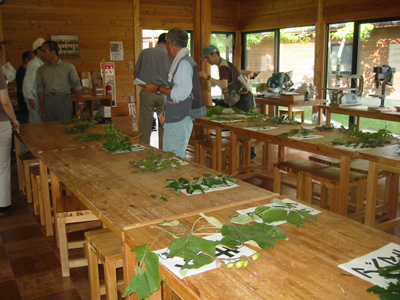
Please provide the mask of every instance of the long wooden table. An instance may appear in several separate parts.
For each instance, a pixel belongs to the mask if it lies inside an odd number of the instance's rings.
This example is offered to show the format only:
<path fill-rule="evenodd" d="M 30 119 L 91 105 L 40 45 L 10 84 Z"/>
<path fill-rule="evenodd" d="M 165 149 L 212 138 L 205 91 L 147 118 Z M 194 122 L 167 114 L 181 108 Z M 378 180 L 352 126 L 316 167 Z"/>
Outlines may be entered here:
<path fill-rule="evenodd" d="M 21 143 L 36 157 L 38 157 L 39 153 L 45 151 L 59 151 L 70 150 L 89 147 L 98 147 L 103 144 L 103 141 L 88 141 L 84 142 L 72 139 L 71 138 L 72 136 L 101 133 L 105 133 L 105 125 L 97 125 L 93 126 L 83 133 L 73 134 L 67 134 L 63 131 L 66 125 L 61 125 L 57 122 L 42 122 L 38 123 L 21 124 L 18 134 L 14 132 L 17 163 L 18 178 L 20 178 L 22 170 L 22 166 L 18 156 L 21 154 Z M 51 215 L 51 208 L 48 204 L 48 200 L 44 208 L 46 231 L 47 236 L 53 235 L 53 229 Z M 48 187 L 47 180 L 47 171 L 42 164 L 40 166 L 40 170 L 42 186 L 42 192 L 45 199 L 49 199 L 49 191 L 44 188 Z M 20 190 L 21 188 L 21 179 L 20 181 Z"/>
<path fill-rule="evenodd" d="M 138 160 L 147 156 L 146 151 L 141 151 L 111 155 L 97 148 L 88 148 L 73 151 L 53 152 L 43 152 L 39 154 L 40 163 L 49 168 L 52 182 L 61 182 L 77 197 L 109 228 L 123 241 L 124 237 L 124 231 L 129 229 L 161 222 L 166 219 L 168 220 L 234 206 L 270 198 L 278 194 L 273 193 L 244 182 L 239 181 L 237 187 L 231 189 L 203 194 L 187 196 L 182 193 L 176 195 L 175 191 L 165 189 L 167 179 L 183 177 L 189 179 L 207 174 L 215 176 L 219 174 L 218 172 L 194 163 L 189 163 L 185 165 L 157 173 L 141 173 L 133 174 L 129 162 Z M 153 200 L 149 195 L 162 193 L 168 200 L 168 203 L 158 198 Z M 127 273 L 130 269 L 124 260 L 124 276 L 128 281 L 131 275 Z M 60 196 L 59 189 L 52 189 L 52 197 L 53 201 Z"/>
<path fill-rule="evenodd" d="M 400 165 L 399 145 L 392 145 L 381 148 L 369 149 L 360 151 L 361 155 L 360 157 L 369 161 L 368 182 L 367 188 L 366 211 L 365 219 L 364 223 L 370 226 L 375 226 L 375 218 L 377 199 L 378 176 L 379 170 L 383 170 L 395 174 L 390 177 L 390 186 L 389 190 L 391 195 L 389 197 L 390 201 L 384 204 L 389 207 L 388 209 L 388 215 L 392 220 L 379 224 L 378 229 L 386 230 L 394 226 L 400 226 L 400 218 L 396 219 L 399 183 Z"/>
<path fill-rule="evenodd" d="M 395 110 L 387 111 L 368 111 L 368 106 L 352 106 L 344 107 L 324 106 L 320 106 L 318 110 L 326 110 L 326 124 L 331 124 L 331 114 L 336 113 L 334 114 L 339 114 L 357 117 L 356 124 L 357 129 L 360 130 L 361 126 L 361 118 L 369 118 L 389 121 L 400 122 L 400 112 L 394 111 Z"/>
<path fill-rule="evenodd" d="M 343 215 L 347 215 L 347 205 L 350 170 L 350 163 L 352 159 L 360 158 L 360 154 L 352 148 L 344 147 L 332 146 L 332 140 L 339 138 L 348 138 L 338 130 L 315 132 L 325 138 L 297 140 L 279 136 L 279 134 L 287 132 L 293 129 L 301 129 L 301 126 L 308 127 L 304 124 L 300 125 L 294 125 L 272 124 L 271 126 L 278 128 L 273 130 L 260 130 L 258 131 L 247 129 L 248 124 L 245 118 L 240 122 L 220 123 L 213 120 L 207 117 L 195 120 L 194 126 L 215 128 L 219 132 L 218 128 L 228 129 L 231 132 L 230 139 L 232 145 L 236 145 L 238 136 L 243 136 L 247 138 L 253 138 L 257 140 L 263 141 L 269 144 L 274 144 L 279 146 L 278 157 L 279 162 L 284 161 L 284 148 L 286 147 L 341 159 L 341 169 L 339 195 L 339 199 L 344 200 L 339 202 L 337 206 L 332 206 L 332 211 Z M 238 157 L 237 148 L 231 147 L 229 166 L 229 172 L 233 175 L 236 171 Z M 220 136 L 216 135 L 216 140 L 220 139 Z"/>
<path fill-rule="evenodd" d="M 396 237 L 322 209 L 322 213 L 317 215 L 319 222 L 307 221 L 306 225 L 300 228 L 287 224 L 279 225 L 290 240 L 277 242 L 277 248 L 264 251 L 256 248 L 255 250 L 262 253 L 260 259 L 243 269 L 229 269 L 222 267 L 199 274 L 186 277 L 181 280 L 160 263 L 161 274 L 165 289 L 155 292 L 150 299 L 161 299 L 161 296 L 168 298 L 168 287 L 182 299 L 200 299 L 204 300 L 225 299 L 353 299 L 378 299 L 377 295 L 370 294 L 366 291 L 372 284 L 341 269 L 337 266 L 376 250 L 391 242 L 399 244 L 400 239 Z M 130 268 L 134 266 L 135 253 L 129 251 L 130 247 L 146 244 L 151 245 L 161 230 L 149 226 L 126 230 L 124 252 L 130 261 Z M 249 204 L 208 212 L 207 216 L 215 217 L 224 222 L 228 221 L 228 215 L 237 215 L 237 210 L 266 204 L 265 200 Z M 152 250 L 165 249 L 173 238 L 165 233 L 157 239 Z M 185 222 L 192 226 L 199 216 L 192 216 L 178 219 L 181 223 Z"/>

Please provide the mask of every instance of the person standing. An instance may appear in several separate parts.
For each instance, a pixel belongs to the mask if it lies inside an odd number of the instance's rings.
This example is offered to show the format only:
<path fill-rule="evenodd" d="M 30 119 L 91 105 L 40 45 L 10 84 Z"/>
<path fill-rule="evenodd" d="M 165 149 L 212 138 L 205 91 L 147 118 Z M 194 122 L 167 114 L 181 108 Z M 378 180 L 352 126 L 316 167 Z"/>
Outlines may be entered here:
<path fill-rule="evenodd" d="M 166 33 L 162 33 L 158 39 L 157 46 L 153 48 L 144 49 L 140 54 L 136 64 L 134 73 L 135 77 L 146 83 L 153 82 L 159 85 L 168 86 L 168 72 L 172 61 L 169 57 L 166 47 Z M 140 112 L 139 117 L 140 121 L 139 125 L 139 129 L 142 134 L 139 141 L 150 145 L 150 139 L 153 123 L 153 115 L 155 110 L 158 118 L 164 111 L 165 101 L 165 95 L 153 93 L 150 93 L 147 89 L 142 87 L 140 94 Z"/>
<path fill-rule="evenodd" d="M 16 77 L 17 95 L 19 110 L 19 122 L 22 123 L 28 123 L 29 121 L 29 113 L 23 94 L 23 83 L 27 68 L 28 63 L 34 58 L 34 53 L 31 51 L 25 51 L 22 56 L 22 63 L 18 69 L 16 73 Z"/>
<path fill-rule="evenodd" d="M 147 83 L 144 87 L 150 92 L 156 92 L 167 95 L 166 99 L 163 144 L 163 151 L 173 151 L 178 157 L 186 158 L 186 150 L 191 134 L 193 126 L 193 120 L 191 114 L 192 101 L 194 100 L 193 85 L 194 79 L 198 81 L 197 65 L 189 55 L 189 49 L 187 48 L 188 38 L 187 32 L 181 28 L 174 28 L 167 33 L 166 38 L 168 55 L 173 61 L 168 73 L 169 88 L 153 82 Z"/>
<path fill-rule="evenodd" d="M 224 101 L 232 107 L 235 107 L 245 112 L 248 112 L 255 107 L 255 100 L 250 88 L 243 76 L 234 65 L 221 57 L 218 48 L 213 45 L 209 45 L 203 48 L 203 55 L 201 59 L 206 59 L 209 64 L 218 66 L 219 74 L 219 79 L 212 78 L 211 76 L 202 71 L 199 72 L 199 77 L 203 79 L 208 80 L 213 84 L 218 86 L 222 89 L 224 96 Z M 255 147 L 251 147 L 251 160 L 255 160 L 256 156 Z"/>
<path fill-rule="evenodd" d="M 11 206 L 11 171 L 10 167 L 11 157 L 12 129 L 17 130 L 19 127 L 19 123 L 17 119 L 11 102 L 9 96 L 5 77 L 0 69 L 0 216 L 4 216 L 9 210 Z"/>
<path fill-rule="evenodd" d="M 23 93 L 27 106 L 29 113 L 29 123 L 41 122 L 41 118 L 39 112 L 39 105 L 38 98 L 36 90 L 36 76 L 38 68 L 44 64 L 42 55 L 41 50 L 42 44 L 46 41 L 42 38 L 37 38 L 33 43 L 33 49 L 35 56 L 28 64 L 27 67 L 25 78 L 23 82 Z"/>
<path fill-rule="evenodd" d="M 82 88 L 79 77 L 74 65 L 63 61 L 59 57 L 59 48 L 56 42 L 52 41 L 47 41 L 43 43 L 41 51 L 46 64 L 42 65 L 38 70 L 36 80 L 38 97 L 40 106 L 39 111 L 43 121 L 57 121 L 65 119 L 72 119 L 73 109 L 71 94 L 71 87 L 76 91 L 78 103 L 82 103 Z"/>

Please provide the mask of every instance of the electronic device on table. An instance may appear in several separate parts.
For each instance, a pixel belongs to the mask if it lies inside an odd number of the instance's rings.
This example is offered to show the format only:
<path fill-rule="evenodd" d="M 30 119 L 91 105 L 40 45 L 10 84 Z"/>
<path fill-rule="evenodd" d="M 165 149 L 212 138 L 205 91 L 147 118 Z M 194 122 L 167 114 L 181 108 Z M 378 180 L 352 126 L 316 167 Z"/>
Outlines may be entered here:
<path fill-rule="evenodd" d="M 380 67 L 374 67 L 373 73 L 374 71 L 375 75 L 375 85 L 377 89 L 381 86 L 381 94 L 369 94 L 369 96 L 378 98 L 382 99 L 379 107 L 368 107 L 368 110 L 375 111 L 381 110 L 384 109 L 388 109 L 390 108 L 384 106 L 384 102 L 386 97 L 385 92 L 386 88 L 386 84 L 392 86 L 393 84 L 393 75 L 396 71 L 396 69 L 387 65 L 384 65 Z"/>

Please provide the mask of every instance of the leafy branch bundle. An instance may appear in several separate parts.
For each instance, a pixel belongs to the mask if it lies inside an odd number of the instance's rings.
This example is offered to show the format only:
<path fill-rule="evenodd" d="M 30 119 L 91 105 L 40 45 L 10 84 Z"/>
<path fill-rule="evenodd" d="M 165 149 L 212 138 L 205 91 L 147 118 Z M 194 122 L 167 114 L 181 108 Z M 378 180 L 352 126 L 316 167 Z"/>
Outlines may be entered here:
<path fill-rule="evenodd" d="M 389 266 L 379 269 L 379 274 L 383 277 L 389 279 L 394 279 L 398 280 L 395 283 L 391 282 L 386 289 L 377 285 L 368 289 L 367 292 L 378 294 L 380 295 L 380 299 L 385 300 L 389 300 L 400 299 L 400 262 L 392 266 Z"/>
<path fill-rule="evenodd" d="M 370 148 L 383 147 L 386 143 L 390 143 L 390 139 L 394 136 L 386 129 L 380 129 L 376 132 L 367 132 L 359 131 L 354 127 L 347 129 L 342 126 L 340 131 L 355 139 L 346 142 L 344 139 L 336 139 L 333 141 L 333 145 L 345 145 L 348 147 L 352 146 L 356 147 L 360 146 L 360 148 Z"/>
<path fill-rule="evenodd" d="M 132 149 L 132 140 L 127 136 L 124 137 L 121 132 L 121 130 L 117 130 L 114 128 L 114 124 L 108 124 L 106 128 L 106 142 L 102 145 L 103 149 L 104 149 L 110 153 L 114 153 L 124 151 L 131 151 Z"/>
<path fill-rule="evenodd" d="M 180 162 L 175 156 L 173 152 L 162 153 L 158 153 L 153 149 L 147 149 L 147 157 L 139 161 L 130 161 L 130 165 L 137 170 L 132 170 L 132 173 L 137 173 L 140 171 L 141 173 L 148 172 L 157 172 L 162 171 L 167 169 L 171 169 L 174 167 L 180 167 Z"/>
<path fill-rule="evenodd" d="M 84 135 L 74 136 L 69 139 L 74 139 L 80 141 L 102 141 L 106 139 L 108 135 L 106 134 L 85 134 L 87 135 Z"/>
<path fill-rule="evenodd" d="M 210 117 L 217 115 L 221 115 L 226 107 L 219 105 L 216 105 L 212 106 L 208 106 L 206 107 L 207 111 L 207 116 Z M 244 112 L 235 107 L 232 107 L 232 110 L 235 112 L 233 113 L 240 114 Z"/>
<path fill-rule="evenodd" d="M 313 129 L 320 131 L 326 131 L 333 130 L 335 128 L 332 124 L 328 126 L 326 125 L 317 126 Z"/>
<path fill-rule="evenodd" d="M 288 132 L 282 133 L 277 136 L 284 137 L 289 137 L 293 136 L 297 134 L 302 134 L 303 136 L 307 136 L 313 133 L 312 132 L 312 131 L 305 128 L 301 127 L 301 131 L 300 129 L 293 129 Z"/>
<path fill-rule="evenodd" d="M 263 127 L 267 125 L 267 123 L 265 119 L 266 117 L 266 115 L 256 112 L 254 109 L 249 112 L 249 113 L 245 114 L 248 116 L 247 121 L 250 127 Z"/>
<path fill-rule="evenodd" d="M 166 179 L 167 184 L 166 189 L 170 189 L 175 190 L 176 194 L 179 194 L 181 190 L 185 190 L 188 194 L 192 194 L 197 191 L 204 193 L 204 186 L 210 188 L 228 184 L 228 182 L 237 182 L 237 179 L 231 175 L 223 174 L 217 175 L 216 177 L 212 177 L 211 174 L 205 174 L 201 177 L 194 177 L 190 182 L 187 178 L 171 179 Z"/>
<path fill-rule="evenodd" d="M 267 124 L 283 124 L 298 125 L 302 123 L 297 121 L 296 121 L 292 119 L 288 118 L 288 116 L 284 115 L 280 116 L 273 116 L 269 117 L 266 121 Z"/>
<path fill-rule="evenodd" d="M 241 118 L 239 117 L 227 117 L 215 116 L 217 117 L 213 117 L 209 120 L 212 121 L 218 121 L 222 122 L 226 121 L 224 122 L 232 121 L 241 120 Z"/>
<path fill-rule="evenodd" d="M 68 127 L 64 128 L 64 132 L 68 134 L 71 134 L 83 132 L 87 130 L 98 122 L 93 119 L 91 119 L 86 122 L 82 122 L 78 123 L 71 127 Z"/>
<path fill-rule="evenodd" d="M 280 227 L 268 224 L 278 221 L 285 221 L 298 227 L 304 225 L 306 220 L 319 221 L 316 217 L 304 211 L 293 210 L 289 205 L 278 199 L 272 199 L 273 203 L 278 205 L 274 207 L 266 206 L 259 206 L 252 215 L 239 215 L 235 217 L 230 217 L 229 223 L 223 224 L 218 219 L 201 214 L 189 231 L 185 230 L 181 232 L 183 227 L 189 228 L 187 224 L 182 224 L 177 220 L 170 222 L 164 222 L 161 226 L 173 227 L 175 231 L 167 230 L 159 226 L 152 227 L 162 230 L 151 246 L 146 244 L 130 249 L 136 252 L 136 259 L 138 264 L 135 268 L 135 274 L 124 291 L 123 297 L 132 293 L 138 294 L 141 300 L 148 297 L 159 288 L 161 280 L 159 272 L 158 256 L 151 251 L 152 246 L 162 234 L 168 234 L 175 238 L 169 243 L 168 252 L 164 254 L 169 258 L 178 257 L 184 258 L 185 263 L 181 268 L 181 274 L 185 274 L 190 269 L 196 269 L 216 261 L 218 266 L 230 269 L 234 266 L 240 268 L 248 266 L 251 261 L 246 257 L 241 257 L 237 259 L 220 259 L 216 257 L 216 246 L 222 246 L 229 248 L 242 247 L 246 242 L 265 250 L 276 246 L 275 242 L 288 239 Z M 214 235 L 220 231 L 223 238 L 219 241 L 212 241 L 204 239 L 198 236 Z M 256 253 L 250 258 L 254 261 L 259 259 L 261 253 Z M 206 220 L 206 225 L 195 228 L 200 220 Z"/>

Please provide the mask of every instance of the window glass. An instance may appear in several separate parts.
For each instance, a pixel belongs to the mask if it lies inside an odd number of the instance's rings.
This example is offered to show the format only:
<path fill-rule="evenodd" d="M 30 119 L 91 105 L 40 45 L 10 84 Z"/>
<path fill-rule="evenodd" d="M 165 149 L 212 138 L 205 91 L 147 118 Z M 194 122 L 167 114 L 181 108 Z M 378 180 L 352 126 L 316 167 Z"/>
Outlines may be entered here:
<path fill-rule="evenodd" d="M 279 71 L 287 73 L 291 71 L 291 77 L 295 88 L 300 86 L 304 83 L 309 84 L 313 84 L 314 76 L 315 39 L 315 26 L 307 26 L 303 27 L 285 28 L 280 30 L 280 44 L 279 67 Z"/>
<path fill-rule="evenodd" d="M 234 36 L 235 37 L 233 33 L 211 33 L 211 44 L 217 47 L 220 53 L 220 56 L 233 63 L 234 40 Z M 217 86 L 211 86 L 211 94 L 212 98 L 222 98 L 222 90 Z M 214 65 L 211 68 L 211 77 L 215 78 L 219 78 L 218 66 Z"/>
<path fill-rule="evenodd" d="M 400 106 L 400 21 L 388 21 L 386 22 L 360 23 L 360 45 L 358 51 L 358 57 L 359 61 L 357 74 L 361 74 L 364 78 L 363 103 L 381 106 L 381 99 L 370 95 L 385 95 L 384 105 L 387 107 L 392 106 Z M 373 70 L 378 67 L 382 67 L 378 71 L 377 76 Z M 386 86 L 384 90 L 382 89 L 384 82 Z"/>
<path fill-rule="evenodd" d="M 275 31 L 264 31 L 266 32 L 248 33 L 244 34 L 245 47 L 243 47 L 244 53 L 244 69 L 250 71 L 260 72 L 256 79 L 260 83 L 266 83 L 268 79 L 272 74 L 275 70 L 275 38 L 276 34 Z"/>
<path fill-rule="evenodd" d="M 142 32 L 142 38 L 143 42 L 142 45 L 143 49 L 149 48 L 151 47 L 155 47 L 159 36 L 160 34 L 169 32 L 168 31 L 168 29 L 143 29 Z M 188 35 L 188 43 L 187 47 L 190 51 L 192 48 L 192 33 L 191 31 L 187 31 Z"/>

